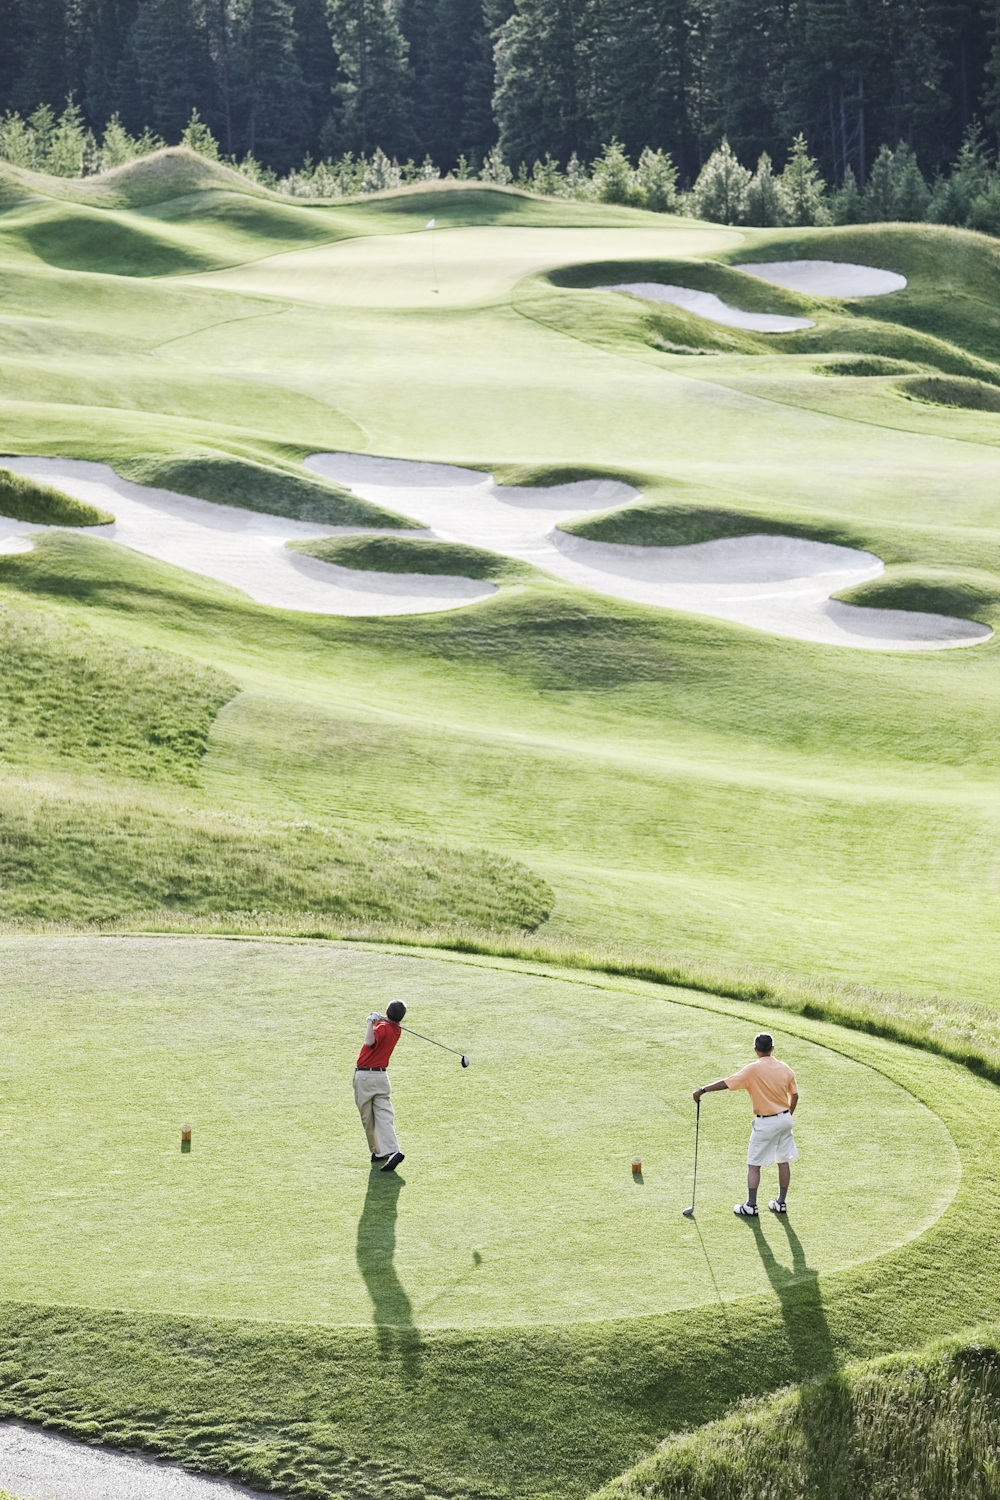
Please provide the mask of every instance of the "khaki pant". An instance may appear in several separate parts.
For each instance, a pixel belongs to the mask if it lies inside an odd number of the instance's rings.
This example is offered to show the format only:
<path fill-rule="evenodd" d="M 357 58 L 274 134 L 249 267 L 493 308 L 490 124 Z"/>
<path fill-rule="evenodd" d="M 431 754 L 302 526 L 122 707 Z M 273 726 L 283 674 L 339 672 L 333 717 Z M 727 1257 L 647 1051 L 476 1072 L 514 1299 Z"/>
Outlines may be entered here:
<path fill-rule="evenodd" d="M 392 1155 L 400 1150 L 394 1127 L 394 1112 L 391 1100 L 391 1088 L 387 1072 L 357 1071 L 354 1075 L 354 1096 L 371 1152 L 378 1156 Z"/>

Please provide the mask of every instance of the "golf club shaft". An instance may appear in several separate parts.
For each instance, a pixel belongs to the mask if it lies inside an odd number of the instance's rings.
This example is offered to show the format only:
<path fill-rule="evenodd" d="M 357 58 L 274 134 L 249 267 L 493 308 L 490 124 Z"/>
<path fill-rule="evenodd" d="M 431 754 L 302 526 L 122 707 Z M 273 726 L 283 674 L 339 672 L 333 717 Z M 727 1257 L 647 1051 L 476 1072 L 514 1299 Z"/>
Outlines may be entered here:
<path fill-rule="evenodd" d="M 420 1038 L 428 1042 L 452 1053 L 455 1055 L 464 1056 L 461 1052 L 424 1035 L 404 1026 L 400 1026 L 400 1029 Z"/>
<path fill-rule="evenodd" d="M 694 1160 L 694 1167 L 692 1189 L 692 1197 L 691 1208 L 693 1213 L 695 1201 L 697 1174 L 698 1154 L 698 1150 L 700 1127 L 700 1098 L 696 1102 L 696 1130 Z"/>

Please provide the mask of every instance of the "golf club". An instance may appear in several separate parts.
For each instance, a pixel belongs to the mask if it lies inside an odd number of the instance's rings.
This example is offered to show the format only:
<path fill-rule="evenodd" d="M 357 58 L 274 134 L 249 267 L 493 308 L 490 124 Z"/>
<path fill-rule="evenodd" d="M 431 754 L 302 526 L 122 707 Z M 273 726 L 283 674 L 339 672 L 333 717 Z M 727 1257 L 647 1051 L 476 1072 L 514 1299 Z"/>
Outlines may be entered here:
<path fill-rule="evenodd" d="M 700 1121 L 700 1097 L 696 1102 L 696 1127 L 694 1161 L 694 1169 L 692 1189 L 692 1199 L 691 1206 L 682 1211 L 683 1216 L 693 1218 L 694 1214 L 696 1184 L 697 1176 L 698 1148 Z"/>
<path fill-rule="evenodd" d="M 400 1029 L 408 1033 L 461 1057 L 461 1066 L 464 1068 L 469 1068 L 471 1060 L 469 1056 L 427 1037 L 424 1035 L 404 1026 L 400 1026 Z"/>

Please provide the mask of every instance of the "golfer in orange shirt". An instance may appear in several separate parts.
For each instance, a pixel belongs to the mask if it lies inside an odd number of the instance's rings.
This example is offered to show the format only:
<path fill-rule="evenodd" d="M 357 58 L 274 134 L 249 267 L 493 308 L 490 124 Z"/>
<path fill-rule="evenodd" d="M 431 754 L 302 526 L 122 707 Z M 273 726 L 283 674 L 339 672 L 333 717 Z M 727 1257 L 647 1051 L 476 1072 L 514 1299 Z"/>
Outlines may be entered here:
<path fill-rule="evenodd" d="M 773 1056 L 773 1040 L 770 1034 L 760 1032 L 753 1041 L 757 1059 L 732 1076 L 694 1090 L 693 1097 L 697 1103 L 706 1092 L 744 1089 L 748 1090 L 755 1115 L 748 1149 L 747 1200 L 734 1206 L 734 1213 L 741 1217 L 757 1217 L 759 1212 L 757 1202 L 762 1167 L 778 1162 L 779 1196 L 768 1203 L 771 1211 L 782 1214 L 787 1212 L 786 1198 L 791 1178 L 791 1162 L 799 1158 L 793 1131 L 793 1116 L 799 1098 L 795 1076 L 791 1068 Z"/>

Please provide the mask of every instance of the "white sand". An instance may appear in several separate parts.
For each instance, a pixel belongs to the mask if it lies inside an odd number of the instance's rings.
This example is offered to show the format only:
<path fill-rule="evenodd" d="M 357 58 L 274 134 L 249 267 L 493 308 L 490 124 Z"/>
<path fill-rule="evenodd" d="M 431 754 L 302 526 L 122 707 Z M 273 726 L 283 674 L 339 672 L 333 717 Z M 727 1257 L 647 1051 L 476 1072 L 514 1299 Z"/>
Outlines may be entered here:
<path fill-rule="evenodd" d="M 603 286 L 598 290 L 622 292 L 641 299 L 674 305 L 709 321 L 753 331 L 775 333 L 791 332 L 815 326 L 812 320 L 781 315 L 747 312 L 728 305 L 713 294 L 667 284 L 643 282 Z"/>
<path fill-rule="evenodd" d="M 638 492 L 623 483 L 595 480 L 550 488 L 519 489 L 500 486 L 477 471 L 352 454 L 318 454 L 307 460 L 307 468 L 348 485 L 364 498 L 420 519 L 442 540 L 467 543 L 527 561 L 566 580 L 618 598 L 725 619 L 782 636 L 864 649 L 923 650 L 972 645 L 991 638 L 990 628 L 970 621 L 902 611 L 860 609 L 829 599 L 832 593 L 881 575 L 884 564 L 871 553 L 794 538 L 760 535 L 681 547 L 649 548 L 591 542 L 555 529 L 559 523 L 635 499 Z"/>
<path fill-rule="evenodd" d="M 907 280 L 904 276 L 876 268 L 854 264 L 817 260 L 798 260 L 767 263 L 748 263 L 735 265 L 734 269 L 772 284 L 813 296 L 847 298 L 884 295 L 905 288 Z"/>
<path fill-rule="evenodd" d="M 772 633 L 811 641 L 872 649 L 932 649 L 977 644 L 993 635 L 987 626 L 942 616 L 857 608 L 830 600 L 830 594 L 880 575 L 884 566 L 874 554 L 799 539 L 761 535 L 681 547 L 640 547 L 597 543 L 557 530 L 559 523 L 626 503 L 639 493 L 626 484 L 596 479 L 544 489 L 497 486 L 489 475 L 461 468 L 343 453 L 313 455 L 306 467 L 350 486 L 361 497 L 410 516 L 428 529 L 380 534 L 427 536 L 479 547 L 528 562 L 570 582 L 613 597 L 725 619 Z M 121 480 L 105 465 L 61 459 L 13 459 L 8 467 L 37 477 L 117 515 L 113 526 L 78 529 L 83 535 L 108 538 L 154 558 L 234 587 L 264 605 L 330 615 L 374 616 L 437 612 L 488 598 L 497 591 L 491 583 L 458 577 L 379 573 L 342 568 L 287 550 L 289 539 L 335 534 L 371 534 L 372 528 L 339 528 L 293 521 L 222 506 Z M 33 533 L 50 529 L 0 518 L 0 551 L 25 550 Z"/>
<path fill-rule="evenodd" d="M 42 1430 L 4 1422 L 0 1426 L 0 1488 L 26 1500 L 232 1500 L 259 1494 L 229 1481 L 198 1476 L 183 1469 L 140 1456 L 86 1445 Z"/>
<path fill-rule="evenodd" d="M 340 534 L 370 533 L 373 528 L 343 527 L 300 522 L 219 505 L 122 480 L 107 465 L 60 459 L 4 459 L 5 466 L 40 479 L 115 515 L 114 525 L 79 529 L 84 535 L 109 538 L 136 551 L 234 587 L 263 605 L 304 612 L 353 616 L 428 613 L 459 607 L 495 594 L 495 584 L 458 577 L 366 572 L 342 568 L 288 550 L 288 540 Z M 49 528 L 0 518 L 0 551 L 24 550 L 29 535 Z"/>

